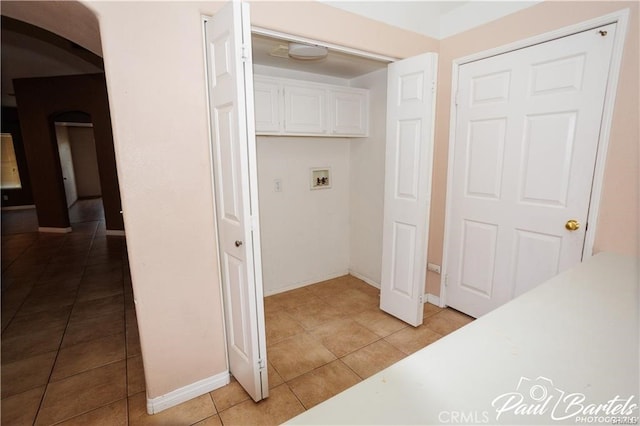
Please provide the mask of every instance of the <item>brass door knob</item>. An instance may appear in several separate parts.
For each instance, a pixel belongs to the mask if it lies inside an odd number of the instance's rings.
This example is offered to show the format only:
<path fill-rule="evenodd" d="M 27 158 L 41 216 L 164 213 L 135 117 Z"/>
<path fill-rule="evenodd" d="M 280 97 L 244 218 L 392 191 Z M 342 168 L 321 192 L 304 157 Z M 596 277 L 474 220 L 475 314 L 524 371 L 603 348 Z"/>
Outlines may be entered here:
<path fill-rule="evenodd" d="M 567 221 L 565 225 L 565 228 L 570 231 L 575 231 L 579 229 L 580 228 L 580 224 L 577 220 L 571 219 Z"/>

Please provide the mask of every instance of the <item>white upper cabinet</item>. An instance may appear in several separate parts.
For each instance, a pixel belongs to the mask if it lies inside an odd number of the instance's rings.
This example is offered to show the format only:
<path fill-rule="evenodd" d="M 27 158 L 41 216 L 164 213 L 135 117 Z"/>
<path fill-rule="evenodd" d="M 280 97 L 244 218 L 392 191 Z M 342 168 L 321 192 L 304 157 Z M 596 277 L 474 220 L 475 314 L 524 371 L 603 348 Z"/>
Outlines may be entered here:
<path fill-rule="evenodd" d="M 326 105 L 327 92 L 325 88 L 313 86 L 303 83 L 299 83 L 284 82 L 284 129 L 285 133 L 294 134 L 327 134 Z"/>
<path fill-rule="evenodd" d="M 330 118 L 330 133 L 337 134 L 359 136 L 368 136 L 369 107 L 369 94 L 367 90 L 350 88 L 348 89 L 329 89 L 329 101 L 331 114 Z"/>
<path fill-rule="evenodd" d="M 337 86 L 305 81 L 259 76 L 254 76 L 254 95 L 256 126 L 256 135 L 281 135 L 343 137 L 364 137 L 368 135 L 369 109 L 369 90 Z"/>
<path fill-rule="evenodd" d="M 278 80 L 264 77 L 259 78 L 255 78 L 254 85 L 254 97 L 255 119 L 256 132 L 262 134 L 278 134 L 282 131 L 280 118 L 281 114 L 281 100 L 279 94 L 280 88 L 280 84 Z"/>

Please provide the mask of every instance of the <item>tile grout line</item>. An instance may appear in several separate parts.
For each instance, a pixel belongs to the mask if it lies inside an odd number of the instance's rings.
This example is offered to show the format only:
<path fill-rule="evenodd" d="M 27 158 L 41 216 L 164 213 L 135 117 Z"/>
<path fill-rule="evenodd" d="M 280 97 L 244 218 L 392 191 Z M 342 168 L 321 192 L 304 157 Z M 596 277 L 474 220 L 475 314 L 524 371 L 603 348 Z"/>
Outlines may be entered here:
<path fill-rule="evenodd" d="M 25 251 L 27 251 L 34 243 L 40 239 L 40 235 L 38 235 L 35 239 L 16 256 L 8 265 L 2 269 L 1 273 L 3 274 L 15 263 L 17 259 L 23 255 Z M 30 234 L 34 232 L 24 232 L 25 233 L 12 234 L 8 234 L 7 236 L 11 235 L 15 235 Z M 39 232 L 35 232 L 35 233 L 39 234 Z"/>
<path fill-rule="evenodd" d="M 82 281 L 86 271 L 89 254 L 94 242 L 98 226 L 97 224 L 91 236 L 91 240 L 88 248 L 87 249 L 83 264 L 82 273 L 80 276 L 80 282 L 75 292 L 74 302 L 67 318 L 67 322 L 60 340 L 57 351 L 49 376 L 33 421 L 33 425 L 35 426 L 42 410 L 44 401 L 48 391 L 56 364 L 62 348 L 62 344 L 69 325 L 70 320 L 77 302 L 79 292 Z M 66 235 L 61 246 L 64 247 L 65 244 L 69 239 L 73 232 Z M 64 419 L 61 421 L 68 420 L 69 419 Z M 85 413 L 81 413 L 80 415 Z"/>
<path fill-rule="evenodd" d="M 45 272 L 47 267 L 51 264 L 54 257 L 54 255 L 52 255 L 45 264 L 45 266 L 42 271 L 34 281 L 34 283 L 27 294 L 21 302 L 16 310 L 4 328 L 3 332 L 4 334 L 4 330 L 8 329 L 11 324 L 14 320 L 20 310 L 33 290 L 37 283 L 39 283 L 43 276 Z M 37 236 L 39 237 L 34 240 L 33 244 L 41 239 L 40 235 Z M 23 252 L 18 257 L 22 256 Z M 62 238 L 66 239 L 66 236 Z"/>
<path fill-rule="evenodd" d="M 126 239 L 123 239 L 122 244 L 123 244 L 121 258 L 122 263 L 121 272 L 123 296 L 123 323 L 124 329 L 125 369 L 125 405 L 126 409 L 125 412 L 127 425 L 129 425 L 130 421 L 129 392 L 129 352 L 127 336 L 128 330 L 127 319 L 127 315 L 125 279 L 125 257 L 128 265 L 128 257 L 126 247 Z M 146 379 L 145 382 L 145 388 L 143 392 L 145 393 L 145 400 L 146 398 Z M 105 229 L 106 227 L 106 218 L 105 220 Z M 141 359 L 142 361 L 142 354 L 140 354 Z M 137 322 L 137 315 L 136 317 L 136 324 Z"/>

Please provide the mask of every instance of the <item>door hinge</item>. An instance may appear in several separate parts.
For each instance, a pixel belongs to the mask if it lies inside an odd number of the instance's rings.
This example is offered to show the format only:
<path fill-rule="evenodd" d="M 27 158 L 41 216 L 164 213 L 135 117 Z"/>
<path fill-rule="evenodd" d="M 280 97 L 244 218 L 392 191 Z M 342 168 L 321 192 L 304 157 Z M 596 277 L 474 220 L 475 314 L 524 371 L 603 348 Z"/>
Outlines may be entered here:
<path fill-rule="evenodd" d="M 448 274 L 445 274 L 444 277 L 444 281 L 445 287 L 448 287 Z"/>
<path fill-rule="evenodd" d="M 435 93 L 436 91 L 436 82 L 437 81 L 433 80 L 431 82 L 431 89 L 432 93 Z"/>
<path fill-rule="evenodd" d="M 258 367 L 260 370 L 264 370 L 266 368 L 266 364 L 264 359 L 260 358 L 259 358 L 257 362 L 258 366 Z"/>
<path fill-rule="evenodd" d="M 243 44 L 241 47 L 241 57 L 243 61 L 247 61 L 249 59 L 249 55 L 250 51 L 249 52 L 249 47 L 247 44 Z"/>
<path fill-rule="evenodd" d="M 459 102 L 459 95 L 460 93 L 458 89 L 455 94 L 454 103 L 455 101 L 455 106 L 458 106 Z"/>

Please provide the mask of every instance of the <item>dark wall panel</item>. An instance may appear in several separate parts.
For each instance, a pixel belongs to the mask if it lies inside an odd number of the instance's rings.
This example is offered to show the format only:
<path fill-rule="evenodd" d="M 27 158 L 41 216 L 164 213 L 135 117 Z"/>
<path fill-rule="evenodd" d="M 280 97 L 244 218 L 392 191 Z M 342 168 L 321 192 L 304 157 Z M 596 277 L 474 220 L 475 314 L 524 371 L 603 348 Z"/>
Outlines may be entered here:
<path fill-rule="evenodd" d="M 14 86 L 26 156 L 29 167 L 33 196 L 38 214 L 39 227 L 69 227 L 69 220 L 53 122 L 55 117 L 67 112 L 84 112 L 91 116 L 98 159 L 98 163 L 107 230 L 124 230 L 121 212 L 121 206 L 106 85 L 103 74 L 71 76 L 19 79 L 14 80 Z"/>

